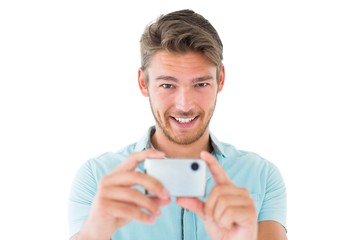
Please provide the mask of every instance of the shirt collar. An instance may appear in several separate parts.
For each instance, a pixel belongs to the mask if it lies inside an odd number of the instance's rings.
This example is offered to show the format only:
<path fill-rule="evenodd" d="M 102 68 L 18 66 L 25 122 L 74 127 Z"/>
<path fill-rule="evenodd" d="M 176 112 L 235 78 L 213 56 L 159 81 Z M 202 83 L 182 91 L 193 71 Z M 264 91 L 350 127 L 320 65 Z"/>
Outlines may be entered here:
<path fill-rule="evenodd" d="M 136 152 L 143 151 L 143 150 L 151 148 L 151 137 L 155 131 L 155 126 L 151 126 L 143 136 L 136 144 L 134 149 Z"/>
<path fill-rule="evenodd" d="M 143 150 L 151 148 L 151 137 L 155 131 L 155 126 L 151 126 L 139 141 L 136 143 L 135 148 L 134 150 L 137 151 L 143 151 Z M 213 153 L 218 159 L 219 161 L 219 157 L 225 158 L 226 157 L 224 147 L 222 143 L 215 137 L 215 135 L 210 132 L 210 138 L 213 149 Z"/>

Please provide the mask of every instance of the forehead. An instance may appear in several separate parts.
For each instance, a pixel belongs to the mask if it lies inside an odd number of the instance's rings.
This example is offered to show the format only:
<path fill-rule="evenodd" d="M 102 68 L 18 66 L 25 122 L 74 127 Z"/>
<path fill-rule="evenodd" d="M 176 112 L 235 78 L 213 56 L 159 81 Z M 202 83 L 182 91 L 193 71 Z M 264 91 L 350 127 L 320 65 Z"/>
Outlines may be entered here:
<path fill-rule="evenodd" d="M 149 75 L 165 75 L 178 76 L 187 75 L 200 75 L 198 76 L 207 75 L 211 75 L 216 76 L 216 66 L 212 63 L 204 56 L 200 53 L 195 52 L 181 53 L 172 53 L 164 51 L 158 51 L 153 57 L 149 66 L 148 71 Z"/>

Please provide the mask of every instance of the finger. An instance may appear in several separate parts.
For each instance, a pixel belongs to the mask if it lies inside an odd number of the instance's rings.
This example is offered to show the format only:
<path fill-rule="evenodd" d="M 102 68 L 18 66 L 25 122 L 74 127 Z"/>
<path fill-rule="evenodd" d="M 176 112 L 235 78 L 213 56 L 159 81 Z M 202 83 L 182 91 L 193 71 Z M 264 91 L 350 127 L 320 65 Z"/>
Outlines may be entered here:
<path fill-rule="evenodd" d="M 239 208 L 246 207 L 250 205 L 251 205 L 251 199 L 246 197 L 247 196 L 227 195 L 223 195 L 218 198 L 218 199 L 214 208 L 213 215 L 213 217 L 215 221 L 219 221 L 220 219 L 227 210 L 227 209 L 232 208 Z"/>
<path fill-rule="evenodd" d="M 204 204 L 205 203 L 200 200 L 196 198 L 177 198 L 176 201 L 178 205 L 184 208 L 194 212 L 203 220 L 205 220 Z"/>
<path fill-rule="evenodd" d="M 219 164 L 217 160 L 209 153 L 205 151 L 202 151 L 200 154 L 201 159 L 202 159 L 206 162 L 209 169 L 216 184 L 223 184 L 231 182 L 226 173 L 223 169 Z"/>
<path fill-rule="evenodd" d="M 125 187 L 127 188 L 121 187 L 114 187 L 107 189 L 106 193 L 103 194 L 103 197 L 107 198 L 111 200 L 126 203 L 132 204 L 144 209 L 146 209 L 150 214 L 155 215 L 160 211 L 160 206 L 158 201 L 156 201 L 156 198 L 151 198 L 147 196 L 146 196 L 138 190 L 131 188 Z"/>
<path fill-rule="evenodd" d="M 227 184 L 229 185 L 216 185 L 211 191 L 205 205 L 205 215 L 213 217 L 215 208 L 216 205 L 218 200 L 221 196 L 232 195 L 236 195 L 240 196 L 242 194 L 247 194 L 247 190 L 245 189 L 239 188 L 233 185 Z"/>
<path fill-rule="evenodd" d="M 150 195 L 150 199 L 151 198 L 156 202 L 158 206 L 163 206 L 167 205 L 171 202 L 171 198 L 170 197 L 166 199 L 162 199 L 157 197 L 151 197 Z"/>
<path fill-rule="evenodd" d="M 147 213 L 140 208 L 134 204 L 123 203 L 116 201 L 107 201 L 106 204 L 108 210 L 111 215 L 116 218 L 122 219 L 126 219 L 127 221 L 136 220 L 147 223 L 152 223 L 155 221 L 156 215 L 152 215 Z"/>
<path fill-rule="evenodd" d="M 144 174 L 140 172 L 124 172 L 119 174 L 112 174 L 105 176 L 101 179 L 100 186 L 101 189 L 115 186 L 122 187 L 130 187 L 136 185 L 140 186 L 155 194 L 157 196 L 162 199 L 166 199 L 171 198 L 169 194 L 166 190 L 162 183 L 155 178 L 151 176 Z"/>
<path fill-rule="evenodd" d="M 144 159 L 149 158 L 164 158 L 165 156 L 166 155 L 162 152 L 158 151 L 154 149 L 148 149 L 138 152 L 132 153 L 127 160 L 122 163 L 119 168 L 116 169 L 116 171 L 122 171 L 120 172 L 127 171 L 134 171 L 140 162 L 144 161 Z"/>
<path fill-rule="evenodd" d="M 230 230 L 232 227 L 237 225 L 243 227 L 249 227 L 257 224 L 257 219 L 255 207 L 251 205 L 250 205 L 246 207 L 233 207 L 227 208 L 217 223 L 222 227 Z"/>
<path fill-rule="evenodd" d="M 240 188 L 234 185 L 230 184 L 226 185 L 218 185 L 213 188 L 210 193 L 205 205 L 205 213 L 207 216 L 214 217 L 215 211 L 220 200 L 220 206 L 226 206 L 226 196 L 232 196 L 236 198 L 240 198 L 244 197 L 246 199 L 250 199 L 252 202 L 249 191 L 245 188 Z M 240 200 L 238 204 L 242 203 Z"/>

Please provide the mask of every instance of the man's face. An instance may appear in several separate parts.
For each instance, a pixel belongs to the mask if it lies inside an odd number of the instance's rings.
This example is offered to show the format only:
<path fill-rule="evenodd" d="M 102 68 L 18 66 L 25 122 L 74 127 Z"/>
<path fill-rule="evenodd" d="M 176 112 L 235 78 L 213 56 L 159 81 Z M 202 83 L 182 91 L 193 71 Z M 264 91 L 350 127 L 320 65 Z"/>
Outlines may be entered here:
<path fill-rule="evenodd" d="M 224 69 L 222 68 L 220 75 L 220 82 L 218 83 L 216 77 L 216 66 L 212 64 L 204 57 L 198 53 L 175 54 L 163 51 L 160 51 L 152 58 L 151 63 L 147 70 L 148 78 L 148 85 L 145 85 L 143 72 L 139 71 L 139 84 L 144 96 L 148 96 L 157 127 L 167 139 L 175 143 L 184 145 L 193 143 L 202 137 L 208 130 L 209 123 L 215 108 L 216 103 L 217 93 L 221 91 L 224 80 Z"/>

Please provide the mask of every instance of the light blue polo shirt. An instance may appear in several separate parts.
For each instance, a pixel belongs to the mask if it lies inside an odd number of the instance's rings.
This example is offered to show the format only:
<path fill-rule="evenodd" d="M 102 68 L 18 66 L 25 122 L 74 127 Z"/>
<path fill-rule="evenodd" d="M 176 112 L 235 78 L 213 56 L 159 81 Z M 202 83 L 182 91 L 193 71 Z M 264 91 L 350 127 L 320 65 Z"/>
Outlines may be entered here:
<path fill-rule="evenodd" d="M 211 132 L 210 134 L 211 141 L 213 148 L 213 154 L 217 159 L 232 181 L 238 186 L 247 188 L 251 194 L 252 199 L 255 201 L 258 217 L 258 221 L 271 220 L 276 221 L 286 227 L 287 204 L 286 188 L 281 174 L 276 166 L 267 160 L 254 153 L 239 150 L 230 144 L 219 142 Z M 106 153 L 96 158 L 88 160 L 78 171 L 73 182 L 70 194 L 69 203 L 69 223 L 70 237 L 79 232 L 84 222 L 88 216 L 101 178 L 109 173 L 126 159 L 133 152 L 141 151 L 151 147 L 150 138 L 155 129 L 153 125 L 139 142 L 132 144 L 117 152 L 112 152 Z M 173 198 L 171 203 L 161 209 L 161 214 L 153 224 L 146 224 L 134 220 L 114 233 L 112 237 L 113 240 L 127 239 L 144 240 L 148 239 L 152 240 L 171 239 L 205 240 L 210 239 L 207 235 L 203 222 L 195 213 L 185 210 L 178 206 Z M 206 195 L 203 199 L 205 200 L 215 184 L 208 173 Z M 143 162 L 138 167 L 137 171 L 143 171 Z"/>

